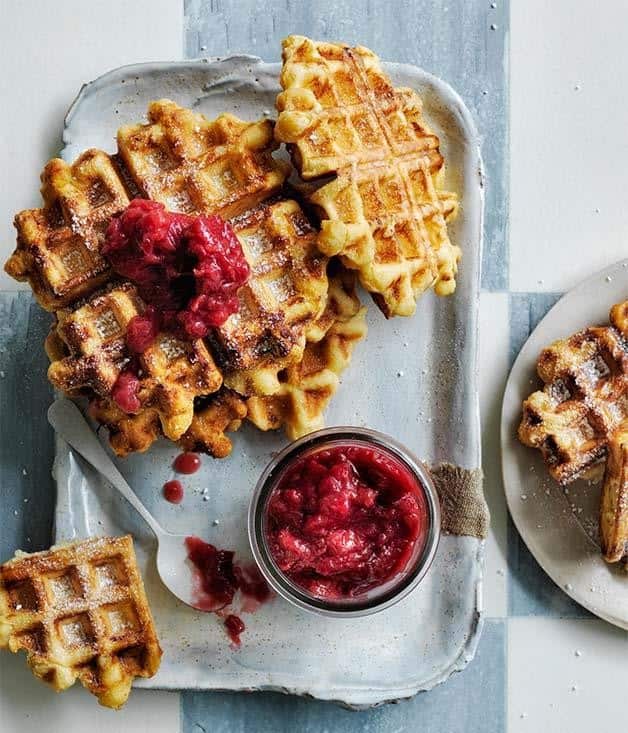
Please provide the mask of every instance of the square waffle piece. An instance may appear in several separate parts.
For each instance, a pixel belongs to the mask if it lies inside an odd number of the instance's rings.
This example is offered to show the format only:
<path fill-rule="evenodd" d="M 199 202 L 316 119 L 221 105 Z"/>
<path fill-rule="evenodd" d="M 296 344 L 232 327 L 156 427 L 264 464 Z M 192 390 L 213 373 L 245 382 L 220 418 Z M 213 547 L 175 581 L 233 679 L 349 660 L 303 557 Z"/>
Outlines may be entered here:
<path fill-rule="evenodd" d="M 412 89 L 395 89 L 380 67 L 378 58 L 366 48 L 312 41 L 302 36 L 289 36 L 283 43 L 283 66 L 280 79 L 283 91 L 277 98 L 278 119 L 274 136 L 287 144 L 300 175 L 307 180 L 333 174 L 335 179 L 319 188 L 310 198 L 321 217 L 319 248 L 329 256 L 339 255 L 346 266 L 358 271 L 360 280 L 386 316 L 414 314 L 417 296 L 432 285 L 439 296 L 453 293 L 460 251 L 449 239 L 446 221 L 457 213 L 456 195 L 439 191 L 438 182 L 444 163 L 437 136 L 431 132 L 423 116 L 421 100 Z"/>
<path fill-rule="evenodd" d="M 536 369 L 544 384 L 543 389 L 530 395 L 523 403 L 523 414 L 518 433 L 522 444 L 540 449 L 550 473 L 555 480 L 564 485 L 576 479 L 595 464 L 606 459 L 610 438 L 628 418 L 628 301 L 611 309 L 611 325 L 587 328 L 565 339 L 557 341 L 540 353 Z"/>
<path fill-rule="evenodd" d="M 121 127 L 117 135 L 119 153 L 136 185 L 144 197 L 163 203 L 168 210 L 191 214 L 216 214 L 226 218 L 231 218 L 250 209 L 278 192 L 289 172 L 287 163 L 272 158 L 272 151 L 279 146 L 273 139 L 273 123 L 266 119 L 252 123 L 243 121 L 230 114 L 223 114 L 212 121 L 167 99 L 150 102 L 148 110 L 148 123 Z"/>
<path fill-rule="evenodd" d="M 231 222 L 251 269 L 250 281 L 239 290 L 240 309 L 210 336 L 210 342 L 225 373 L 225 384 L 242 395 L 271 394 L 279 389 L 277 374 L 284 367 L 301 359 L 309 330 L 325 308 L 328 285 L 326 270 L 327 258 L 320 253 L 316 244 L 316 232 L 295 200 L 280 200 L 260 206 Z"/>
<path fill-rule="evenodd" d="M 312 330 L 301 361 L 288 367 L 279 375 L 280 387 L 275 394 L 267 396 L 253 396 L 247 400 L 248 419 L 262 430 L 276 429 L 283 426 L 287 436 L 293 440 L 324 426 L 324 412 L 338 387 L 341 374 L 349 365 L 355 345 L 365 337 L 367 329 L 365 320 L 366 308 L 361 306 L 354 287 L 354 279 L 349 272 L 330 278 L 329 292 L 326 309 Z"/>
<path fill-rule="evenodd" d="M 17 247 L 5 265 L 6 272 L 15 279 L 29 282 L 40 305 L 47 310 L 54 311 L 71 303 L 106 282 L 111 276 L 109 265 L 100 254 L 100 247 L 108 224 L 112 216 L 124 210 L 130 202 L 115 160 L 104 152 L 97 150 L 87 150 L 71 166 L 59 159 L 53 159 L 45 166 L 41 177 L 44 208 L 21 211 L 15 218 L 17 233 Z"/>
<path fill-rule="evenodd" d="M 152 677 L 158 670 L 162 654 L 136 561 L 131 536 L 95 538 L 53 547 L 48 551 L 31 554 L 18 552 L 15 557 L 0 566 L 0 646 L 14 652 L 24 650 L 33 673 L 59 692 L 69 687 L 78 679 L 106 707 L 119 708 L 127 701 L 134 677 Z"/>
<path fill-rule="evenodd" d="M 622 560 L 626 563 L 625 567 L 628 571 L 628 420 L 612 437 L 609 443 L 608 456 L 602 491 L 600 515 L 600 536 L 602 551 L 605 559 L 609 562 L 618 562 Z"/>
<path fill-rule="evenodd" d="M 70 393 L 86 389 L 103 397 L 109 397 L 117 380 L 129 363 L 131 356 L 125 342 L 126 330 L 131 319 L 142 313 L 145 307 L 134 285 L 127 282 L 113 285 L 70 308 L 58 312 L 57 338 L 48 336 L 48 352 L 58 357 L 60 342 L 64 344 L 68 355 L 52 362 L 47 372 L 54 387 Z M 216 392 L 222 384 L 222 377 L 202 340 L 186 341 L 167 333 L 160 333 L 149 348 L 137 357 L 139 386 L 137 392 L 142 410 L 153 409 L 158 417 L 165 435 L 176 441 L 189 427 L 193 418 L 194 398 Z"/>

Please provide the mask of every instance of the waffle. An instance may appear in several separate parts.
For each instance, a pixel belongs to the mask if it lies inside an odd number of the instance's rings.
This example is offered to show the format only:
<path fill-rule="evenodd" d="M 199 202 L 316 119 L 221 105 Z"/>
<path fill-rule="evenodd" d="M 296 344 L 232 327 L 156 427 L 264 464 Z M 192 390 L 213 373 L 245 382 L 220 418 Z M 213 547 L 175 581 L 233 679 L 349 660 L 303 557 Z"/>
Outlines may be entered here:
<path fill-rule="evenodd" d="M 453 293 L 460 250 L 450 242 L 445 219 L 456 214 L 457 202 L 454 194 L 439 192 L 437 182 L 444 163 L 437 138 L 423 119 L 421 99 L 410 89 L 395 89 L 382 71 L 376 56 L 366 48 L 315 42 L 301 36 L 289 36 L 283 43 L 283 65 L 280 81 L 284 91 L 277 97 L 278 120 L 274 134 L 279 141 L 287 143 L 295 165 L 305 180 L 333 174 L 335 179 L 319 188 L 310 199 L 322 218 L 318 246 L 328 256 L 339 255 L 346 267 L 357 270 L 361 281 L 386 316 L 414 314 L 417 296 L 432 285 L 439 296 Z"/>
<path fill-rule="evenodd" d="M 62 310 L 57 313 L 58 320 L 57 333 L 70 355 L 52 362 L 47 375 L 54 386 L 66 392 L 88 389 L 103 397 L 110 396 L 114 385 L 120 374 L 130 361 L 124 338 L 129 321 L 145 309 L 135 287 L 129 283 L 123 283 L 97 293 L 73 309 Z M 202 340 L 184 341 L 162 332 L 147 350 L 138 357 L 140 386 L 138 392 L 142 408 L 154 408 L 159 417 L 165 436 L 177 440 L 188 428 L 192 420 L 194 398 L 213 393 L 221 387 L 222 377 Z M 57 350 L 60 342 L 56 341 L 53 351 Z"/>
<path fill-rule="evenodd" d="M 244 399 L 225 387 L 214 394 L 202 400 L 195 407 L 193 419 L 188 429 L 177 442 L 185 450 L 207 453 L 215 458 L 223 458 L 231 454 L 232 444 L 226 433 L 236 431 L 247 413 Z M 96 398 L 91 400 L 89 408 L 90 416 L 108 429 L 111 447 L 118 456 L 124 457 L 131 453 L 146 451 L 162 434 L 158 412 L 151 408 L 143 410 L 138 415 L 129 415 L 122 411 L 112 400 L 105 398 Z"/>
<path fill-rule="evenodd" d="M 15 652 L 24 650 L 33 673 L 59 691 L 69 688 L 78 679 L 104 706 L 118 708 L 126 702 L 134 677 L 153 677 L 160 665 L 161 651 L 136 561 L 131 536 L 96 538 L 55 547 L 48 551 L 33 554 L 17 553 L 13 559 L 0 566 L 0 646 Z"/>
<path fill-rule="evenodd" d="M 5 265 L 6 272 L 17 280 L 29 282 L 38 301 L 44 309 L 53 311 L 65 306 L 102 285 L 110 276 L 109 266 L 99 253 L 105 230 L 111 217 L 127 207 L 129 199 L 115 163 L 112 158 L 102 151 L 88 149 L 71 166 L 59 159 L 49 161 L 41 176 L 44 208 L 21 211 L 14 219 L 18 237 L 16 249 Z"/>
<path fill-rule="evenodd" d="M 278 388 L 277 373 L 287 365 L 301 359 L 308 331 L 325 306 L 327 291 L 326 259 L 316 248 L 316 233 L 295 201 L 283 200 L 263 205 L 232 222 L 251 270 L 250 281 L 239 290 L 240 309 L 209 337 L 220 366 L 225 370 L 225 384 L 242 395 L 274 393 Z"/>
<path fill-rule="evenodd" d="M 628 420 L 621 427 L 609 442 L 608 457 L 602 491 L 602 496 L 600 514 L 600 535 L 602 551 L 605 559 L 609 562 L 628 561 Z"/>
<path fill-rule="evenodd" d="M 628 417 L 628 352 L 625 314 L 628 302 L 616 306 L 611 312 L 612 325 L 587 328 L 566 339 L 557 341 L 542 351 L 537 364 L 538 374 L 546 386 L 528 397 L 523 404 L 523 415 L 519 430 L 519 438 L 526 445 L 540 449 L 552 477 L 561 484 L 567 484 L 576 479 L 595 464 L 606 458 L 610 438 Z"/>
<path fill-rule="evenodd" d="M 138 414 L 127 414 L 111 399 L 104 397 L 95 397 L 90 400 L 88 412 L 91 417 L 108 430 L 110 445 L 117 456 L 124 457 L 135 452 L 146 452 L 162 434 L 159 415 L 155 409 L 151 408 L 142 409 Z"/>
<path fill-rule="evenodd" d="M 324 412 L 338 387 L 340 375 L 349 364 L 355 344 L 366 335 L 365 308 L 361 307 L 353 286 L 353 277 L 336 277 L 330 280 L 328 300 L 325 311 L 312 330 L 301 361 L 287 368 L 280 376 L 280 389 L 272 396 L 253 396 L 247 400 L 248 419 L 262 430 L 276 429 L 282 426 L 290 439 L 296 439 L 323 426 Z"/>
<path fill-rule="evenodd" d="M 178 442 L 184 450 L 204 452 L 216 458 L 223 458 L 229 455 L 232 449 L 232 444 L 226 433 L 238 430 L 246 414 L 246 406 L 245 401 L 241 396 L 227 388 L 223 389 L 203 401 L 195 411 L 194 418 L 189 428 Z"/>
<path fill-rule="evenodd" d="M 148 124 L 121 127 L 117 135 L 119 153 L 135 183 L 144 197 L 163 203 L 168 210 L 186 213 L 218 214 L 224 218 L 231 218 L 252 208 L 278 191 L 289 173 L 289 166 L 272 158 L 271 152 L 278 146 L 273 141 L 273 124 L 269 119 L 253 123 L 242 121 L 230 114 L 222 114 L 213 121 L 165 99 L 150 103 L 148 110 Z"/>

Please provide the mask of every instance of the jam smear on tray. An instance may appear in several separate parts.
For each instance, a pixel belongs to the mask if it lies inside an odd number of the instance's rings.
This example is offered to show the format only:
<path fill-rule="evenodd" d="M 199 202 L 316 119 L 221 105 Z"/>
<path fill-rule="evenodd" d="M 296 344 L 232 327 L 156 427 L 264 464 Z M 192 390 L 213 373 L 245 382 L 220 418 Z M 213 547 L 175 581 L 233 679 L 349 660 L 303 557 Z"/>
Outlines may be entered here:
<path fill-rule="evenodd" d="M 201 465 L 201 460 L 199 454 L 192 452 L 185 452 L 178 455 L 173 462 L 173 467 L 175 471 L 181 474 L 193 474 L 197 472 Z"/>
<path fill-rule="evenodd" d="M 224 625 L 231 640 L 236 646 L 240 646 L 241 642 L 240 635 L 246 630 L 245 624 L 239 616 L 232 614 L 230 614 L 225 618 Z"/>
<path fill-rule="evenodd" d="M 416 546 L 424 543 L 428 527 L 427 507 L 422 487 L 404 464 L 378 448 L 356 445 L 323 448 L 298 460 L 286 472 L 268 499 L 266 522 L 266 538 L 270 552 L 279 569 L 294 583 L 313 596 L 334 600 L 356 597 L 392 579 L 406 569 Z"/>
<path fill-rule="evenodd" d="M 194 606 L 200 610 L 218 613 L 222 616 L 225 609 L 233 603 L 236 592 L 240 593 L 243 611 L 252 612 L 261 604 L 271 598 L 271 590 L 256 566 L 244 566 L 234 562 L 234 551 L 220 549 L 194 536 L 188 536 L 185 541 L 189 560 L 195 568 L 193 579 Z M 244 624 L 238 616 L 229 612 L 225 618 L 225 626 L 232 641 L 239 646 L 240 642 L 239 636 L 244 630 Z"/>
<path fill-rule="evenodd" d="M 140 354 L 150 345 L 161 327 L 185 338 L 192 339 L 205 337 L 212 328 L 222 325 L 239 307 L 237 291 L 249 278 L 250 270 L 238 239 L 229 223 L 216 216 L 191 216 L 167 211 L 161 203 L 135 198 L 121 215 L 113 218 L 108 227 L 102 252 L 117 273 L 135 283 L 142 298 L 152 307 L 130 321 L 127 339 L 129 350 Z"/>

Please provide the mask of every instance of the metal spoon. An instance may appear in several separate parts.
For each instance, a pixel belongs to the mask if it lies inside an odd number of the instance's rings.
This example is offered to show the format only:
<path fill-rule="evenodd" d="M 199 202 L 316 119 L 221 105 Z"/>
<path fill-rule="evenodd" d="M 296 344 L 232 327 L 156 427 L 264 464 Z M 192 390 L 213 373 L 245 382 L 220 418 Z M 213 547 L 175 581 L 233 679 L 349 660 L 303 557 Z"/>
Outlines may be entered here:
<path fill-rule="evenodd" d="M 69 400 L 61 398 L 52 403 L 48 411 L 48 420 L 57 433 L 62 438 L 95 469 L 108 480 L 137 511 L 153 531 L 158 541 L 157 560 L 157 569 L 163 583 L 175 596 L 188 605 L 195 607 L 192 595 L 192 571 L 187 561 L 186 536 L 173 534 L 164 530 L 142 503 L 113 463 L 93 431 L 76 405 Z"/>

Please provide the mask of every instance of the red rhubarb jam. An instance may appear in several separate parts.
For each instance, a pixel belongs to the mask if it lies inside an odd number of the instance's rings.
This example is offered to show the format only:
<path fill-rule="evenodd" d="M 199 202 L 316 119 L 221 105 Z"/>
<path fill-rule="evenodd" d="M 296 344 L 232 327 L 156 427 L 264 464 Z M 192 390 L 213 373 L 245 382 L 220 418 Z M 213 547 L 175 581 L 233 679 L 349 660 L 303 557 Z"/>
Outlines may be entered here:
<path fill-rule="evenodd" d="M 245 630 L 245 624 L 239 616 L 232 614 L 228 614 L 224 621 L 224 625 L 231 640 L 235 646 L 241 646 L 241 641 L 240 636 Z"/>
<path fill-rule="evenodd" d="M 173 462 L 173 467 L 175 471 L 181 474 L 193 474 L 197 472 L 201 465 L 201 460 L 199 454 L 192 452 L 185 452 L 178 455 Z"/>
<path fill-rule="evenodd" d="M 141 353 L 148 348 L 161 328 L 172 331 L 185 338 L 192 339 L 205 337 L 212 328 L 222 325 L 239 307 L 237 291 L 248 279 L 250 271 L 239 241 L 229 223 L 216 216 L 191 216 L 167 211 L 162 203 L 137 198 L 118 216 L 113 218 L 108 227 L 102 251 L 115 272 L 135 283 L 142 298 L 152 307 L 130 321 L 127 343 L 132 352 Z"/>
<path fill-rule="evenodd" d="M 121 409 L 126 413 L 131 414 L 135 414 L 139 412 L 141 408 L 141 403 L 138 395 L 140 384 L 139 379 L 132 370 L 128 369 L 121 372 L 118 376 L 112 388 L 112 398 Z"/>
<path fill-rule="evenodd" d="M 221 611 L 232 604 L 236 593 L 240 593 L 242 610 L 250 613 L 271 597 L 271 591 L 259 570 L 253 565 L 248 566 L 235 562 L 233 550 L 222 550 L 197 537 L 185 537 L 185 543 L 188 553 L 188 559 L 194 567 L 194 605 L 202 611 Z"/>
<path fill-rule="evenodd" d="M 184 490 L 180 481 L 176 480 L 171 480 L 164 483 L 163 490 L 164 498 L 171 503 L 178 504 L 184 499 Z"/>
<path fill-rule="evenodd" d="M 270 554 L 279 570 L 294 584 L 313 596 L 332 601 L 357 598 L 375 588 L 389 583 L 408 569 L 425 543 L 430 523 L 424 489 L 414 473 L 398 458 L 376 446 L 356 443 L 324 447 L 296 458 L 285 470 L 268 498 L 265 519 L 265 540 Z"/>

